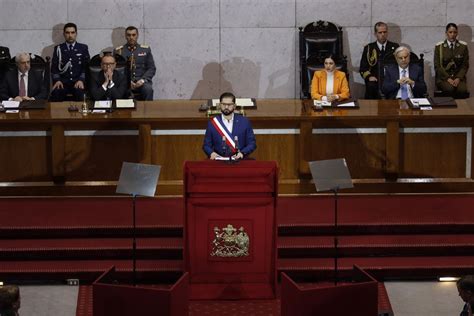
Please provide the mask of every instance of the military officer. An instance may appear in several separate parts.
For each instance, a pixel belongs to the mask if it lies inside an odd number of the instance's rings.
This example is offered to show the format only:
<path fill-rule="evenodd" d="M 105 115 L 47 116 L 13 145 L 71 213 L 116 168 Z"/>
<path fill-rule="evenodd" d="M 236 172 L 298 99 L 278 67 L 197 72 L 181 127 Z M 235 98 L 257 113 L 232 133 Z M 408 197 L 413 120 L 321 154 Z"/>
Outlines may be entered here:
<path fill-rule="evenodd" d="M 380 99 L 380 89 L 382 85 L 383 75 L 383 70 L 380 74 L 379 71 L 383 69 L 383 60 L 385 56 L 392 56 L 395 49 L 399 47 L 399 44 L 388 41 L 388 27 L 386 23 L 382 22 L 377 22 L 374 26 L 374 34 L 377 41 L 367 44 L 364 48 L 360 63 L 360 73 L 364 80 L 366 86 L 365 99 Z"/>
<path fill-rule="evenodd" d="M 68 95 L 72 95 L 72 99 L 76 101 L 83 100 L 86 86 L 85 81 L 85 75 L 90 57 L 87 45 L 76 42 L 77 32 L 77 26 L 73 23 L 68 23 L 64 25 L 63 34 L 65 42 L 59 45 L 55 46 L 53 53 L 51 70 L 53 83 L 51 95 L 51 101 L 64 101 Z"/>
<path fill-rule="evenodd" d="M 449 23 L 446 27 L 446 38 L 444 41 L 437 43 L 434 52 L 434 59 L 435 77 L 436 85 L 438 89 L 451 95 L 454 97 L 461 97 L 466 94 L 467 90 L 466 80 L 466 76 L 469 66 L 469 55 L 467 43 L 457 39 L 458 31 L 457 25 L 453 23 Z"/>
<path fill-rule="evenodd" d="M 115 49 L 115 53 L 124 57 L 128 62 L 128 75 L 132 92 L 138 92 L 139 94 L 138 98 L 141 100 L 153 100 L 153 88 L 152 79 L 156 72 L 156 69 L 151 49 L 148 45 L 141 45 L 137 43 L 138 37 L 138 29 L 134 26 L 128 26 L 125 31 L 125 35 L 127 42 L 126 44 Z"/>
<path fill-rule="evenodd" d="M 9 50 L 7 47 L 0 46 L 0 84 L 2 82 L 6 72 L 8 71 L 8 67 L 11 58 Z"/>

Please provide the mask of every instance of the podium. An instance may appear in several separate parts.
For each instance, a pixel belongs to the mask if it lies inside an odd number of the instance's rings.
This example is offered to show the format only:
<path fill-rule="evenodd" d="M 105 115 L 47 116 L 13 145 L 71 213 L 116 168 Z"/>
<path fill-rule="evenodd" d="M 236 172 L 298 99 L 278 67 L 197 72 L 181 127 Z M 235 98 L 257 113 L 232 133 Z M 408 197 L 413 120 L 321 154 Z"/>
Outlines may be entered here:
<path fill-rule="evenodd" d="M 281 316 L 288 316 L 296 315 L 303 316 L 321 315 L 342 316 L 348 315 L 355 316 L 378 316 L 378 281 L 359 267 L 353 266 L 352 279 L 345 283 L 341 283 L 336 286 L 328 284 L 326 285 L 320 284 L 308 285 L 298 284 L 286 274 L 282 272 L 281 291 Z"/>
<path fill-rule="evenodd" d="M 246 160 L 231 164 L 218 161 L 186 162 L 184 168 L 185 225 L 185 247 L 184 251 L 186 268 L 189 274 L 190 299 L 250 299 L 271 298 L 275 297 L 276 269 L 276 224 L 275 215 L 278 181 L 278 170 L 275 162 Z"/>

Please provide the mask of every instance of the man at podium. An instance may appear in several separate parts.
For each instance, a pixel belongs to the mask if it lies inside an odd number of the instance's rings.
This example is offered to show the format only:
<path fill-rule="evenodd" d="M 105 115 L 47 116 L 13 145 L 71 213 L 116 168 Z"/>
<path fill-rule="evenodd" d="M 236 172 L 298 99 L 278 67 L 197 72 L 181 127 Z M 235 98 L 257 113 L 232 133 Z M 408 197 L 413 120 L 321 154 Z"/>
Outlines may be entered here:
<path fill-rule="evenodd" d="M 250 121 L 245 117 L 239 114 L 234 113 L 236 100 L 234 95 L 229 92 L 225 92 L 220 97 L 220 103 L 221 115 L 216 116 L 209 121 L 206 131 L 203 145 L 203 149 L 210 159 L 213 160 L 231 157 L 236 160 L 242 159 L 252 153 L 256 148 L 256 142 L 254 133 Z"/>

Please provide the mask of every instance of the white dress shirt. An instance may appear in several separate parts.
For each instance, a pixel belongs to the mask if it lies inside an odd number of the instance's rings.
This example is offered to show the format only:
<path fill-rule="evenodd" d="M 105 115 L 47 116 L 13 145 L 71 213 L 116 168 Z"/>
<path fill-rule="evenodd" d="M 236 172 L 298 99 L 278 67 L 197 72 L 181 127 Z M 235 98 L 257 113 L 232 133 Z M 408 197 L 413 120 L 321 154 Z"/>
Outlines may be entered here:
<path fill-rule="evenodd" d="M 221 114 L 222 118 L 222 120 L 225 126 L 230 133 L 232 133 L 233 128 L 234 114 L 233 112 L 230 119 L 231 120 L 226 119 L 223 114 Z"/>
<path fill-rule="evenodd" d="M 330 72 L 326 71 L 327 76 L 326 87 L 326 96 L 322 96 L 322 101 L 326 101 L 328 100 L 327 96 L 330 95 L 332 95 L 334 91 L 334 72 Z"/>

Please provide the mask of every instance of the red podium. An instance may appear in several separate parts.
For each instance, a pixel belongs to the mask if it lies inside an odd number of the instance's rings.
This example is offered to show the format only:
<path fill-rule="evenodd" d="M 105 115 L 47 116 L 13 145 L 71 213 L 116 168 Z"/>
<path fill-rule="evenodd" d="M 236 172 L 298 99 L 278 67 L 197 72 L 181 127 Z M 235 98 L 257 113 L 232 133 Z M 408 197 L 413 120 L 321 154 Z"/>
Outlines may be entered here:
<path fill-rule="evenodd" d="M 278 182 L 277 178 L 278 170 L 275 162 L 245 160 L 234 164 L 217 161 L 185 162 L 184 175 L 186 220 L 185 235 L 185 256 L 186 268 L 189 273 L 191 299 L 242 299 L 273 298 L 275 294 L 276 271 L 275 267 L 276 255 L 275 249 L 276 229 L 275 211 Z"/>

